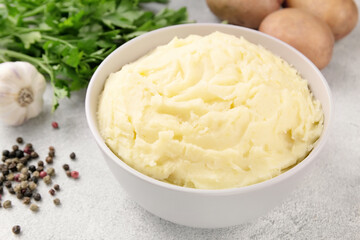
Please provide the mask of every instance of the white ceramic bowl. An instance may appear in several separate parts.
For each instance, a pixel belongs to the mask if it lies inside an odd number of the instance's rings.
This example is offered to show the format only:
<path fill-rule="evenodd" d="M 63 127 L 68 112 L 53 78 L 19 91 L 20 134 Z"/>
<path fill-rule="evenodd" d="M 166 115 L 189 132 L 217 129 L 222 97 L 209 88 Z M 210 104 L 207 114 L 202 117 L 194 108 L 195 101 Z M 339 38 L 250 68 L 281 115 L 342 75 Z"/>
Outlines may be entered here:
<path fill-rule="evenodd" d="M 282 202 L 283 198 L 292 191 L 315 160 L 317 155 L 323 147 L 328 135 L 332 109 L 330 91 L 325 79 L 321 73 L 310 60 L 292 47 L 281 41 L 260 32 L 242 27 L 220 24 L 185 24 L 156 30 L 136 38 L 119 47 L 104 60 L 93 75 L 87 90 L 86 101 L 86 114 L 88 123 L 95 140 L 102 151 L 105 159 L 112 172 L 125 190 L 137 203 L 150 212 L 162 218 L 172 222 L 193 227 L 212 228 L 226 227 L 240 224 L 263 215 L 275 206 Z M 142 174 L 121 161 L 107 146 L 99 133 L 96 116 L 99 95 L 103 89 L 105 81 L 110 73 L 120 70 L 122 66 L 137 59 L 156 47 L 167 43 L 174 37 L 185 37 L 191 34 L 206 35 L 215 31 L 219 31 L 237 36 L 243 36 L 252 43 L 260 44 L 293 65 L 309 83 L 311 89 L 316 98 L 320 100 L 325 115 L 324 130 L 314 149 L 304 160 L 288 171 L 270 180 L 250 186 L 240 188 L 220 190 L 205 190 L 180 187 L 159 181 Z"/>

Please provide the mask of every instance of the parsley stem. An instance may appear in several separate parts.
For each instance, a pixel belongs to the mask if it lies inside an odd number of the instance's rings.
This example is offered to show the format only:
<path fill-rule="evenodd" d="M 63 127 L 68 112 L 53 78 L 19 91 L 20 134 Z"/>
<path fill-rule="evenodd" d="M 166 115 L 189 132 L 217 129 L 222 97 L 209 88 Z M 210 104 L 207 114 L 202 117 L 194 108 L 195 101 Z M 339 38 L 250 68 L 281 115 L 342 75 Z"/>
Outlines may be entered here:
<path fill-rule="evenodd" d="M 17 59 L 26 61 L 38 66 L 44 71 L 51 76 L 52 76 L 52 72 L 51 69 L 46 66 L 39 60 L 33 57 L 20 53 L 10 50 L 4 49 L 0 49 L 0 55 L 4 55 L 15 58 Z"/>
<path fill-rule="evenodd" d="M 33 16 L 41 12 L 45 9 L 46 5 L 42 5 L 34 9 L 23 14 L 23 18 L 24 18 L 28 17 Z"/>
<path fill-rule="evenodd" d="M 74 48 L 76 47 L 68 42 L 68 41 L 60 39 L 60 38 L 53 37 L 46 35 L 42 35 L 42 38 L 48 40 L 60 42 L 72 48 Z"/>

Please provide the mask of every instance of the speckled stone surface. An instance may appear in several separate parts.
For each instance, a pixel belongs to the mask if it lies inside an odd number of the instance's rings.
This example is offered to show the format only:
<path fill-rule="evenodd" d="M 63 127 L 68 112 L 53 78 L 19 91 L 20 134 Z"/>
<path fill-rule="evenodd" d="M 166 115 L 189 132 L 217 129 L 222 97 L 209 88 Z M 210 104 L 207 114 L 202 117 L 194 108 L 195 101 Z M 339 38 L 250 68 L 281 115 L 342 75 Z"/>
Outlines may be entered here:
<path fill-rule="evenodd" d="M 304 180 L 284 202 L 266 215 L 252 222 L 235 227 L 211 230 L 190 228 L 174 224 L 161 219 L 145 211 L 129 198 L 111 174 L 104 161 L 87 126 L 84 109 L 85 91 L 75 93 L 70 100 L 62 101 L 59 110 L 52 114 L 50 110 L 51 98 L 51 89 L 46 90 L 44 110 L 40 116 L 19 127 L 7 127 L 0 124 L 0 149 L 9 148 L 15 143 L 16 136 L 23 136 L 26 141 L 32 142 L 43 160 L 49 145 L 55 146 L 57 155 L 53 164 L 57 172 L 54 182 L 60 184 L 62 190 L 56 193 L 63 203 L 56 207 L 52 202 L 53 197 L 48 193 L 49 187 L 40 183 L 39 190 L 44 199 L 39 203 L 40 209 L 39 213 L 34 213 L 12 196 L 6 190 L 2 200 L 11 199 L 14 205 L 12 209 L 0 209 L 0 240 L 21 239 L 52 239 L 56 240 L 105 239 L 157 239 L 161 240 L 180 239 L 344 239 L 360 239 L 360 43 L 360 23 L 355 30 L 346 38 L 336 43 L 331 63 L 322 71 L 327 79 L 333 94 L 334 106 L 334 119 L 329 140 L 313 169 Z M 169 5 L 173 8 L 187 6 L 190 18 L 202 22 L 219 22 L 208 9 L 204 0 L 172 0 Z M 69 163 L 71 168 L 79 171 L 81 177 L 77 180 L 67 178 L 61 166 L 65 163 Z M 16 237 L 11 231 L 12 226 L 17 224 L 22 227 L 22 234 Z M 58 121 L 61 127 L 57 130 L 52 129 L 50 122 L 54 120 Z M 73 150 L 78 156 L 75 161 L 69 159 L 69 155 Z M 158 9 L 159 5 L 151 4 L 149 9 Z M 359 7 L 360 0 L 356 0 Z"/>

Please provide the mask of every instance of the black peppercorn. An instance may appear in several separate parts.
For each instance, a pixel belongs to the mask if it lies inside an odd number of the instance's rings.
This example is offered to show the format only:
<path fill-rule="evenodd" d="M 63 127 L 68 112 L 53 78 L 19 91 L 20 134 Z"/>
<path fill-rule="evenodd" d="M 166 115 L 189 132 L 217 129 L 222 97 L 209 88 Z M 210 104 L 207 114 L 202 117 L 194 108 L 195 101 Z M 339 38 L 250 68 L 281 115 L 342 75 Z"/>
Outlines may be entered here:
<path fill-rule="evenodd" d="M 8 189 L 9 193 L 11 194 L 15 194 L 15 192 L 13 188 L 12 187 Z"/>
<path fill-rule="evenodd" d="M 31 190 L 28 188 L 25 190 L 24 196 L 26 197 L 30 197 L 31 198 L 33 194 Z"/>
<path fill-rule="evenodd" d="M 5 181 L 5 183 L 4 184 L 6 188 L 11 188 L 12 184 L 11 181 Z"/>
<path fill-rule="evenodd" d="M 0 194 L 3 194 L 3 188 L 4 187 L 0 186 Z"/>
<path fill-rule="evenodd" d="M 37 165 L 40 166 L 44 166 L 44 162 L 40 160 L 40 161 L 37 162 Z"/>
<path fill-rule="evenodd" d="M 38 172 L 40 172 L 44 170 L 44 167 L 42 166 L 38 166 L 37 169 Z"/>
<path fill-rule="evenodd" d="M 25 157 L 27 156 L 20 158 L 19 161 L 21 163 L 24 165 L 27 165 L 28 159 Z"/>
<path fill-rule="evenodd" d="M 21 230 L 20 226 L 19 225 L 15 225 L 14 227 L 13 225 L 12 232 L 15 234 L 20 234 Z"/>
<path fill-rule="evenodd" d="M 3 150 L 2 154 L 3 156 L 8 157 L 10 153 L 9 150 Z"/>
<path fill-rule="evenodd" d="M 22 158 L 24 156 L 24 152 L 20 150 L 16 150 L 15 152 L 15 156 L 18 158 Z"/>
<path fill-rule="evenodd" d="M 69 165 L 68 164 L 64 164 L 63 167 L 64 170 L 66 171 L 70 169 Z"/>
<path fill-rule="evenodd" d="M 11 151 L 9 154 L 8 158 L 14 158 L 16 155 L 15 151 Z"/>
<path fill-rule="evenodd" d="M 34 176 L 33 175 L 30 179 L 31 181 L 37 184 L 38 182 L 38 178 Z"/>
<path fill-rule="evenodd" d="M 23 138 L 22 137 L 18 137 L 16 140 L 17 143 L 22 144 L 23 142 Z"/>
<path fill-rule="evenodd" d="M 53 162 L 53 158 L 51 156 L 47 156 L 49 157 L 46 157 L 45 161 L 49 164 L 52 164 Z"/>
<path fill-rule="evenodd" d="M 35 193 L 33 197 L 35 201 L 40 201 L 41 199 L 41 195 L 39 193 Z"/>
<path fill-rule="evenodd" d="M 72 159 L 75 159 L 76 157 L 76 155 L 73 151 L 70 155 L 71 160 Z"/>
<path fill-rule="evenodd" d="M 59 191 L 60 190 L 60 186 L 57 184 L 56 184 L 53 186 L 56 191 Z"/>
<path fill-rule="evenodd" d="M 32 172 L 36 171 L 36 167 L 33 165 L 31 165 L 27 168 Z"/>

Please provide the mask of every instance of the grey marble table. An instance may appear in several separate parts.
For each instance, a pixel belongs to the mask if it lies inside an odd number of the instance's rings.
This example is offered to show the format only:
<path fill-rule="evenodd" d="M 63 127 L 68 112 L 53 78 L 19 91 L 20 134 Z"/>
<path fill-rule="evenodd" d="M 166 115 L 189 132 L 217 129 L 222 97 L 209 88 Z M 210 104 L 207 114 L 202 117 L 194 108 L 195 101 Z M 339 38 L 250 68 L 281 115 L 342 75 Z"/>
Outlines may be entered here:
<path fill-rule="evenodd" d="M 15 205 L 11 210 L 0 209 L 0 240 L 19 239 L 57 239 L 61 240 L 94 239 L 212 239 L 360 239 L 360 41 L 360 23 L 355 30 L 346 38 L 336 43 L 331 63 L 322 71 L 332 90 L 335 110 L 333 125 L 329 140 L 312 171 L 307 175 L 302 184 L 287 198 L 285 202 L 264 216 L 254 221 L 239 226 L 222 229 L 195 229 L 174 224 L 161 219 L 147 212 L 137 205 L 123 190 L 107 168 L 86 124 L 84 105 L 85 91 L 74 93 L 71 99 L 62 101 L 59 110 L 51 115 L 51 89 L 46 89 L 44 110 L 40 116 L 19 127 L 8 127 L 0 124 L 0 149 L 12 147 L 17 136 L 23 136 L 26 141 L 32 142 L 41 155 L 45 156 L 49 145 L 56 146 L 57 154 L 54 165 L 58 172 L 54 182 L 59 183 L 62 189 L 57 195 L 63 203 L 57 208 L 52 202 L 52 197 L 47 193 L 48 187 L 40 184 L 39 189 L 43 196 L 39 212 L 35 214 L 13 197 L 6 194 L 3 199 L 11 199 Z M 174 0 L 169 3 L 170 8 L 188 7 L 190 18 L 200 22 L 219 22 L 208 9 L 204 0 Z M 78 170 L 81 176 L 77 181 L 67 178 L 60 166 L 68 162 L 72 168 Z M 23 231 L 20 236 L 14 236 L 10 229 L 16 224 L 21 225 Z M 54 119 L 60 123 L 60 129 L 52 130 L 51 123 Z M 73 150 L 78 156 L 74 162 L 68 156 Z M 159 5 L 151 4 L 149 9 L 158 9 Z M 360 0 L 356 0 L 359 7 Z"/>

